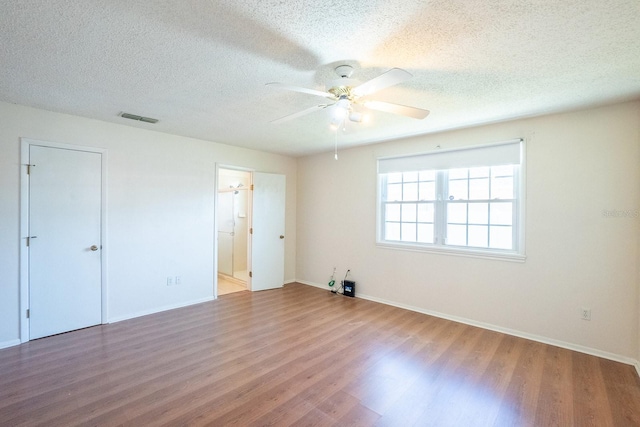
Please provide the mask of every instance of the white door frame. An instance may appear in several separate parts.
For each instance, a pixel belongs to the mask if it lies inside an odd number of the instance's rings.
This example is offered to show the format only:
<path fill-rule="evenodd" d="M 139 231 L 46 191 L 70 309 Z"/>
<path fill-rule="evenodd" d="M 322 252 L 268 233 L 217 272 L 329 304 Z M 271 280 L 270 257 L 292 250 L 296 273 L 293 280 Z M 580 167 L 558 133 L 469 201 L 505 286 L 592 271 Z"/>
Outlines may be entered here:
<path fill-rule="evenodd" d="M 253 177 L 254 169 L 246 168 L 219 163 L 215 163 L 215 187 L 214 218 L 214 299 L 218 298 L 218 227 L 219 223 L 218 212 L 219 200 L 218 202 L 219 186 L 219 170 L 221 169 L 234 170 L 248 172 L 250 175 L 250 185 L 253 185 Z M 253 194 L 251 191 L 247 201 L 247 212 L 249 216 L 248 221 L 249 227 L 252 227 L 253 216 Z M 247 254 L 247 265 L 248 271 L 251 271 L 252 241 L 250 232 L 248 233 Z M 251 290 L 251 279 L 250 275 L 247 279 L 247 289 Z"/>
<path fill-rule="evenodd" d="M 21 149 L 20 186 L 20 240 L 19 244 L 20 270 L 19 314 L 20 324 L 20 338 L 21 344 L 30 340 L 29 325 L 29 319 L 26 314 L 29 307 L 29 252 L 25 242 L 29 232 L 29 183 L 28 166 L 31 146 L 38 146 L 96 153 L 101 154 L 102 181 L 101 196 L 101 242 L 102 246 L 101 255 L 101 287 L 102 291 L 101 324 L 107 323 L 108 304 L 107 297 L 107 200 L 107 149 L 58 143 L 25 138 L 20 138 Z"/>

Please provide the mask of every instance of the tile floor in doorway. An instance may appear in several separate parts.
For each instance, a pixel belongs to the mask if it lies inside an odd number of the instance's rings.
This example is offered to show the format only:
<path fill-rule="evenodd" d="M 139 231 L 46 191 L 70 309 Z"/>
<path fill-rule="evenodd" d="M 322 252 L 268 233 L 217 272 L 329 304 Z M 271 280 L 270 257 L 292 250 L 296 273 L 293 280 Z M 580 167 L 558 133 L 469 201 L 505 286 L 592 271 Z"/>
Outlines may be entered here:
<path fill-rule="evenodd" d="M 246 284 L 236 279 L 223 275 L 218 275 L 218 296 L 225 295 L 231 293 L 243 291 L 247 290 Z"/>

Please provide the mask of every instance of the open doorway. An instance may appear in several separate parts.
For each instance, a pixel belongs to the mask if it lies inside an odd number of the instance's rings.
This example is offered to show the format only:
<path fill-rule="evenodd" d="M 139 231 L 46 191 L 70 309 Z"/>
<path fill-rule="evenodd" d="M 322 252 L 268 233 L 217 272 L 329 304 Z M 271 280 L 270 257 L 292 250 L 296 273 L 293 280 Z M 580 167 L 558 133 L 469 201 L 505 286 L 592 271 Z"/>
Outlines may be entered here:
<path fill-rule="evenodd" d="M 251 173 L 246 171 L 220 168 L 218 172 L 218 203 L 217 207 L 218 223 L 218 269 L 217 273 L 218 285 L 217 296 L 240 291 L 247 290 L 248 276 L 248 249 L 250 214 L 249 191 L 251 183 Z"/>

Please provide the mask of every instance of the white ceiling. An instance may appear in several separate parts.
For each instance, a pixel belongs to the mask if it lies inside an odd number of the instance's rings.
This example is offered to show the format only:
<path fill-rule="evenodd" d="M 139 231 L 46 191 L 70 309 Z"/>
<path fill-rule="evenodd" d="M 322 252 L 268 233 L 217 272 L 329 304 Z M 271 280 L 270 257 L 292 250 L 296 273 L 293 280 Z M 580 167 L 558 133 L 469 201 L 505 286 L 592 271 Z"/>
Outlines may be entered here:
<path fill-rule="evenodd" d="M 271 81 L 323 90 L 325 81 L 335 78 L 334 66 L 346 63 L 356 68 L 352 77 L 364 82 L 396 66 L 415 75 L 411 80 L 377 93 L 375 99 L 428 109 L 432 112 L 424 121 L 374 111 L 370 124 L 349 124 L 337 134 L 342 147 L 478 124 L 640 98 L 640 0 L 483 0 L 361 0 L 248 0 L 226 1 L 202 0 L 82 0 L 0 0 L 0 100 L 9 102 L 227 144 L 298 156 L 333 149 L 335 135 L 329 128 L 329 110 L 322 110 L 275 126 L 270 121 L 326 101 L 319 97 L 264 86 Z M 157 124 L 140 123 L 117 116 L 122 112 L 160 119 Z"/>

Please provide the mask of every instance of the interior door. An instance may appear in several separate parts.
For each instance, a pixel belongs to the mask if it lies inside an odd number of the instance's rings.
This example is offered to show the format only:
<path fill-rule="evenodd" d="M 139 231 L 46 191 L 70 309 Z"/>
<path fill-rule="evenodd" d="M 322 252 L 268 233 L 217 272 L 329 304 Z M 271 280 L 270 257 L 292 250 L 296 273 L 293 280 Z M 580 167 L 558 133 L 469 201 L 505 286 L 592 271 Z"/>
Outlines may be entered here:
<path fill-rule="evenodd" d="M 285 203 L 286 185 L 286 179 L 284 175 L 261 173 L 253 172 L 253 210 L 252 219 L 253 229 L 251 251 L 251 290 L 256 291 L 282 287 L 284 283 Z"/>
<path fill-rule="evenodd" d="M 101 249 L 101 213 L 102 161 L 100 153 L 31 145 L 29 151 L 29 162 L 32 166 L 29 176 L 29 281 L 30 340 L 99 324 L 102 318 Z"/>

